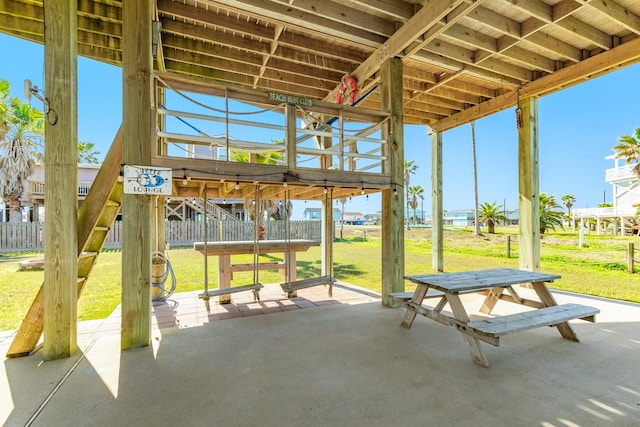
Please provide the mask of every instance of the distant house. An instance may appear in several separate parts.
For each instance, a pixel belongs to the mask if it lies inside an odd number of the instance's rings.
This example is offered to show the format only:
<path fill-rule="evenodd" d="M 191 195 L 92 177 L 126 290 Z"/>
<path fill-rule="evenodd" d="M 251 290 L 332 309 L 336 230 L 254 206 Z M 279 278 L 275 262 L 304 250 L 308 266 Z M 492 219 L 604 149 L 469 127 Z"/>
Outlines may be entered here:
<path fill-rule="evenodd" d="M 22 205 L 23 221 L 43 221 L 44 209 L 45 184 L 44 182 L 45 170 L 43 164 L 37 163 L 34 168 L 33 172 L 28 178 L 24 186 L 24 190 L 20 200 Z M 100 165 L 88 164 L 78 164 L 78 182 L 77 195 L 79 206 L 85 198 L 98 172 Z M 8 206 L 5 206 L 0 213 L 0 222 L 8 221 L 9 217 Z M 0 199 L 0 206 L 3 206 L 1 202 Z"/>
<path fill-rule="evenodd" d="M 606 169 L 605 174 L 605 181 L 611 184 L 613 192 L 612 207 L 578 208 L 572 210 L 572 225 L 575 229 L 576 222 L 580 221 L 580 228 L 585 227 L 585 221 L 595 221 L 595 229 L 598 235 L 612 225 L 614 234 L 625 235 L 637 221 L 638 215 L 638 209 L 634 206 L 640 202 L 640 180 L 633 171 L 638 161 L 627 162 L 626 158 L 614 154 L 605 158 L 614 161 L 614 168 Z"/>
<path fill-rule="evenodd" d="M 370 225 L 379 225 L 381 222 L 381 217 L 382 217 L 381 213 L 377 213 L 373 214 L 368 214 L 364 215 L 365 224 Z"/>
<path fill-rule="evenodd" d="M 320 220 L 321 218 L 321 208 L 306 208 L 303 213 L 303 219 L 306 220 Z"/>
<path fill-rule="evenodd" d="M 519 223 L 519 210 L 514 210 L 510 211 L 507 211 L 506 215 L 507 219 L 507 225 L 518 225 Z"/>
<path fill-rule="evenodd" d="M 322 220 L 322 208 L 306 208 L 303 213 L 303 220 Z M 334 221 L 339 221 L 341 218 L 341 209 L 333 209 L 333 217 Z"/>
<path fill-rule="evenodd" d="M 345 212 L 344 215 L 344 219 L 343 219 L 345 224 L 354 225 L 364 225 L 365 221 L 365 218 L 363 214 L 359 212 Z"/>
<path fill-rule="evenodd" d="M 460 226 L 465 227 L 474 225 L 474 215 L 475 213 L 473 209 L 463 209 L 459 210 L 446 211 L 444 218 L 444 224 L 456 226 Z"/>

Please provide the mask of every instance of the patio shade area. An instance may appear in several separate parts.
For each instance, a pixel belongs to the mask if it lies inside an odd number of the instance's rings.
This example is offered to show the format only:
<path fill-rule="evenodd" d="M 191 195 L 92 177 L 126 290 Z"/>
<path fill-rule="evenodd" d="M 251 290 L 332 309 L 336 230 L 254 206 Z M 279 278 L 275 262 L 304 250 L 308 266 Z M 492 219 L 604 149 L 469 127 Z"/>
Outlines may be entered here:
<path fill-rule="evenodd" d="M 429 404 L 436 414 L 456 414 L 462 406 L 477 426 L 489 416 L 534 418 L 536 424 L 597 423 L 600 415 L 625 422 L 637 417 L 639 392 L 631 372 L 616 371 L 600 375 L 599 369 L 623 370 L 632 362 L 623 358 L 637 350 L 636 312 L 614 320 L 624 310 L 605 310 L 595 327 L 576 326 L 586 340 L 580 345 L 562 342 L 548 330 L 524 333 L 508 341 L 512 351 L 491 350 L 488 357 L 501 367 L 490 372 L 472 371 L 457 335 L 422 324 L 409 331 L 399 330 L 399 311 L 383 309 L 379 301 L 354 306 L 336 304 L 311 310 L 308 317 L 290 313 L 229 320 L 186 330 L 153 330 L 150 297 L 152 247 L 161 248 L 163 227 L 149 194 L 122 194 L 119 167 L 135 165 L 165 167 L 174 171 L 171 193 L 187 197 L 253 197 L 256 208 L 262 200 L 320 200 L 323 204 L 322 275 L 332 276 L 332 198 L 382 192 L 381 304 L 391 306 L 390 293 L 404 290 L 403 190 L 404 124 L 428 125 L 432 156 L 432 270 L 443 271 L 442 134 L 447 130 L 517 105 L 514 124 L 518 129 L 519 231 L 520 270 L 536 271 L 540 268 L 538 129 L 537 98 L 640 61 L 640 3 L 635 0 L 442 0 L 379 1 L 233 0 L 82 1 L 56 2 L 0 0 L 0 32 L 45 44 L 45 84 L 61 120 L 46 121 L 47 153 L 49 175 L 58 178 L 47 190 L 47 204 L 61 207 L 59 216 L 46 215 L 45 274 L 47 278 L 13 342 L 12 358 L 31 353 L 44 329 L 44 361 L 76 355 L 77 297 L 101 248 L 104 234 L 121 208 L 123 219 L 121 338 L 97 335 L 67 377 L 54 373 L 56 366 L 67 366 L 72 360 L 45 364 L 55 379 L 33 388 L 42 391 L 64 379 L 37 414 L 36 423 L 55 424 L 60 420 L 98 423 L 119 412 L 124 423 L 144 422 L 143 414 L 164 414 L 158 421 L 178 425 L 187 415 L 202 423 L 237 416 L 230 424 L 265 424 L 264 412 L 271 407 L 266 424 L 280 425 L 314 422 L 325 425 L 358 417 L 369 424 L 422 424 Z M 232 140 L 228 126 L 247 122 L 224 113 L 225 132 L 191 139 L 164 127 L 162 117 L 174 114 L 159 103 L 169 89 L 228 97 L 230 93 L 258 108 L 268 99 L 282 105 L 286 165 L 269 165 L 202 159 L 163 159 L 168 138 L 211 147 L 224 141 L 227 159 L 231 149 L 271 150 L 260 141 Z M 77 54 L 123 68 L 123 124 L 102 167 L 99 183 L 78 212 L 75 190 L 77 137 Z M 45 374 L 26 382 L 12 371 L 37 362 L 39 355 L 5 365 L 15 415 L 27 400 L 18 390 L 21 385 L 42 382 Z M 324 126 L 352 118 L 364 123 L 354 135 L 328 134 Z M 319 169 L 298 167 L 299 153 L 313 157 Z M 515 414 L 516 402 L 505 397 L 525 396 L 530 407 Z M 297 120 L 312 107 L 315 126 Z M 185 118 L 210 120 L 189 110 Z M 128 396 L 148 397 L 144 412 L 139 401 Z M 103 402 L 96 411 L 88 394 Z M 549 412 L 549 401 L 560 410 Z M 67 398 L 57 409 L 53 402 Z M 33 375 L 43 372 L 32 364 Z"/>
<path fill-rule="evenodd" d="M 572 322 L 582 341 L 575 343 L 562 339 L 554 328 L 543 328 L 511 335 L 499 347 L 485 346 L 493 365 L 488 369 L 472 363 L 460 334 L 452 328 L 419 318 L 409 331 L 399 326 L 405 310 L 382 308 L 377 295 L 341 282 L 335 286 L 333 300 L 320 288 L 301 290 L 297 299 L 285 300 L 278 296 L 279 288 L 267 286 L 260 304 L 240 296 L 230 308 L 217 307 L 207 316 L 195 293 L 174 294 L 175 304 L 156 307 L 152 346 L 120 353 L 118 310 L 104 322 L 81 323 L 80 350 L 72 358 L 42 363 L 41 352 L 31 357 L 5 360 L 0 379 L 0 420 L 6 425 L 189 425 L 336 426 L 445 425 L 468 426 L 490 425 L 513 426 L 637 426 L 640 419 L 640 371 L 635 368 L 640 347 L 640 305 L 558 292 L 553 293 L 560 303 L 572 302 L 597 306 L 601 311 L 597 323 Z M 504 315 L 516 304 L 498 304 L 497 312 Z M 482 298 L 471 294 L 464 302 L 478 306 Z M 6 338 L 0 345 L 6 352 Z M 219 316 L 224 312 L 237 315 Z"/>

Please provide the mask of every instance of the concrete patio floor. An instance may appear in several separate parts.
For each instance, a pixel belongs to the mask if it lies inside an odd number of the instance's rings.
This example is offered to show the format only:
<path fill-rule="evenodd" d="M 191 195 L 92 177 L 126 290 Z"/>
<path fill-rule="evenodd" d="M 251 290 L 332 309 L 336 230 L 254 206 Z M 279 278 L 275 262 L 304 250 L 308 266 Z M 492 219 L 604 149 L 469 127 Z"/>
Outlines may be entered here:
<path fill-rule="evenodd" d="M 167 304 L 156 305 L 151 347 L 119 352 L 119 311 L 104 320 L 79 323 L 79 351 L 70 359 L 43 362 L 40 350 L 30 357 L 5 360 L 0 377 L 0 421 L 7 426 L 135 425 L 176 426 L 204 425 L 221 426 L 640 426 L 640 305 L 555 292 L 558 302 L 576 302 L 601 308 L 596 323 L 572 321 L 581 343 L 564 341 L 555 328 L 541 328 L 502 337 L 500 348 L 482 344 L 491 364 L 490 369 L 474 364 L 458 331 L 419 316 L 410 331 L 399 326 L 405 310 L 382 308 L 377 294 L 339 283 L 330 299 L 325 287 L 301 290 L 297 299 L 284 300 L 279 287 L 267 286 L 261 293 L 261 302 L 255 304 L 248 293 L 234 295 L 234 304 L 220 306 L 212 301 L 209 313 L 195 293 L 175 294 Z M 501 301 L 494 312 L 502 315 L 523 308 Z M 6 354 L 12 335 L 8 332 L 0 334 L 0 351 Z M 465 296 L 467 307 L 480 307 L 480 296 Z"/>

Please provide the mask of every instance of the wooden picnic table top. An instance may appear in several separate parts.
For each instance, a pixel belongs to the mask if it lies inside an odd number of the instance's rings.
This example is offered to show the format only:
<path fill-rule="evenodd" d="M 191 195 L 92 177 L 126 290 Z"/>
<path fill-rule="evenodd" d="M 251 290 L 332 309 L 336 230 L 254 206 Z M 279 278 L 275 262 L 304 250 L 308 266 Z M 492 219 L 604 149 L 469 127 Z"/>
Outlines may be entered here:
<path fill-rule="evenodd" d="M 320 246 L 321 240 L 303 239 L 292 239 L 290 240 L 259 240 L 256 245 L 255 241 L 221 241 L 207 242 L 206 246 L 207 250 L 207 255 L 223 255 L 246 254 L 253 253 L 256 246 L 261 254 L 266 253 L 290 251 L 305 251 L 314 246 Z M 204 254 L 205 252 L 205 242 L 194 242 L 194 249 Z"/>
<path fill-rule="evenodd" d="M 406 276 L 404 278 L 417 284 L 430 286 L 428 287 L 452 294 L 471 292 L 488 289 L 495 287 L 506 287 L 510 285 L 537 282 L 551 282 L 562 277 L 558 275 L 505 268 L 449 273 L 442 273 Z"/>

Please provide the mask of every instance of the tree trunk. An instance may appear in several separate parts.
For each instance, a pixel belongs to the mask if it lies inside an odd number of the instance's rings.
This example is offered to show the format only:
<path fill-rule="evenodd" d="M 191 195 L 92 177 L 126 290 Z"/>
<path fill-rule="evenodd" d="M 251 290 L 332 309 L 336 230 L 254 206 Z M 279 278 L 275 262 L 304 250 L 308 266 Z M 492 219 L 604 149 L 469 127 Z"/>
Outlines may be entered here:
<path fill-rule="evenodd" d="M 410 216 L 409 205 L 409 181 L 407 178 L 406 189 L 406 213 L 407 219 L 406 217 L 407 230 L 410 230 L 410 221 L 409 214 Z"/>
<path fill-rule="evenodd" d="M 494 234 L 495 232 L 495 225 L 494 221 L 490 220 L 487 221 L 488 233 L 490 234 Z"/>
<path fill-rule="evenodd" d="M 479 214 L 478 205 L 478 184 L 477 169 L 476 152 L 475 129 L 475 122 L 473 121 L 469 124 L 471 125 L 472 139 L 472 150 L 473 164 L 474 186 L 474 235 L 482 235 L 480 228 Z M 494 232 L 493 226 L 494 228 L 493 222 L 489 222 L 489 234 Z"/>
<path fill-rule="evenodd" d="M 9 202 L 9 222 L 22 222 L 22 208 L 21 203 L 19 199 L 11 199 Z"/>

